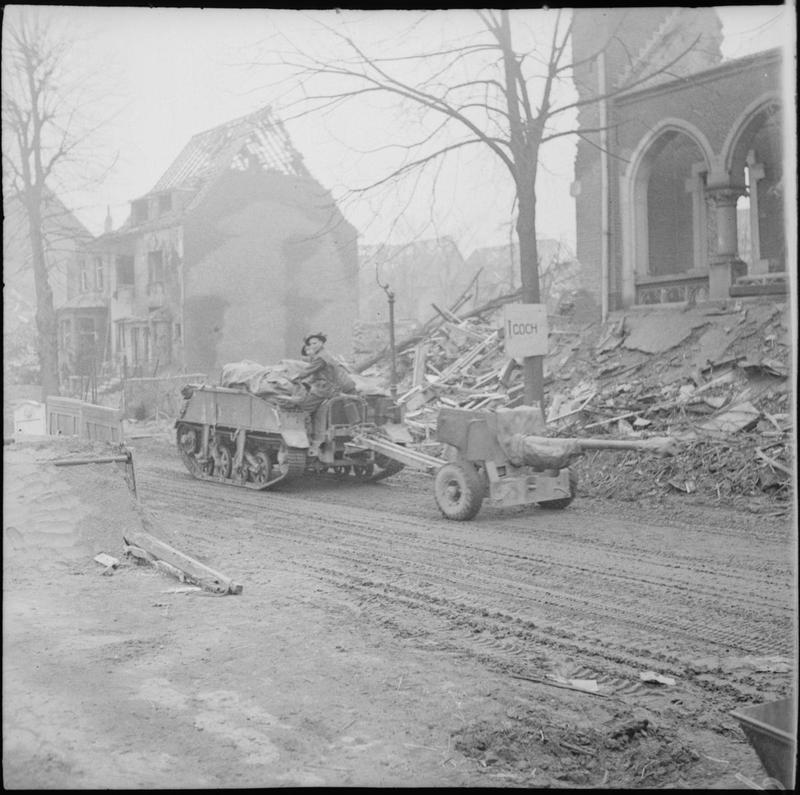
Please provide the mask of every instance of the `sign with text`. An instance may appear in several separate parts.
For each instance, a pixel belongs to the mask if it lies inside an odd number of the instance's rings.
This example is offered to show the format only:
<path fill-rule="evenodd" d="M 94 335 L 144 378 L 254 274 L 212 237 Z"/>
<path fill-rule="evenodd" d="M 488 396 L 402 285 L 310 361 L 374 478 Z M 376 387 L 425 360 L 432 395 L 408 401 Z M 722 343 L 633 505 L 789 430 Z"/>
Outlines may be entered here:
<path fill-rule="evenodd" d="M 548 326 L 546 304 L 509 304 L 505 306 L 504 319 L 505 351 L 508 356 L 517 359 L 522 359 L 532 356 L 545 356 L 548 348 Z"/>

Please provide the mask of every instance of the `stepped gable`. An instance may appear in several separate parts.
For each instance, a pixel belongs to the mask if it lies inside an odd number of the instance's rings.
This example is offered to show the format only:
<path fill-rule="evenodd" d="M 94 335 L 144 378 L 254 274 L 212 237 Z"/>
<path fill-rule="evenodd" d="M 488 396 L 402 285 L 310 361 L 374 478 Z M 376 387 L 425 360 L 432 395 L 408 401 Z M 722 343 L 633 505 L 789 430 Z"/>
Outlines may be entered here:
<path fill-rule="evenodd" d="M 713 8 L 687 8 L 668 9 L 668 15 L 663 19 L 636 55 L 614 79 L 614 87 L 620 88 L 640 80 L 647 73 L 656 72 L 677 58 L 681 59 L 667 70 L 642 83 L 636 83 L 638 88 L 672 80 L 717 65 L 722 59 L 720 47 L 722 40 L 720 20 Z M 699 35 L 700 40 L 686 55 L 682 55 Z"/>

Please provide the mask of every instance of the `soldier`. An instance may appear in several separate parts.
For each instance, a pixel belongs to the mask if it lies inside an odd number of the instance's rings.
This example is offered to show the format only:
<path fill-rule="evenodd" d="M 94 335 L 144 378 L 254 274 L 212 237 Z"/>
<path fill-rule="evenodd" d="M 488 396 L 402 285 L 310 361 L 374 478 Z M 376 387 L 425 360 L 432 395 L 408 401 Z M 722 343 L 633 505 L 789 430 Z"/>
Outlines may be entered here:
<path fill-rule="evenodd" d="M 307 356 L 309 361 L 305 368 L 291 380 L 295 383 L 302 383 L 306 388 L 306 394 L 293 398 L 293 403 L 305 411 L 314 414 L 313 429 L 313 436 L 309 450 L 309 455 L 318 457 L 323 431 L 323 418 L 318 416 L 317 410 L 324 401 L 340 393 L 355 394 L 355 382 L 341 363 L 324 348 L 328 338 L 320 332 L 306 336 L 303 345 L 303 354 Z"/>

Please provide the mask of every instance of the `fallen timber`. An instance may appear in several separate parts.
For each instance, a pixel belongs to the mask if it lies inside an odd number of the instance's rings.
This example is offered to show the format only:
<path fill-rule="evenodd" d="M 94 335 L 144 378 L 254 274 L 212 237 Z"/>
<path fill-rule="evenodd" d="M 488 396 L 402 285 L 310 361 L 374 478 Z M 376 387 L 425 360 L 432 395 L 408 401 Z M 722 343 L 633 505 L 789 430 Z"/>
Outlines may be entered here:
<path fill-rule="evenodd" d="M 230 578 L 198 561 L 146 532 L 134 532 L 129 534 L 129 538 L 123 538 L 125 551 L 127 555 L 140 561 L 162 569 L 184 581 L 189 582 L 215 594 L 240 594 L 244 587 Z"/>

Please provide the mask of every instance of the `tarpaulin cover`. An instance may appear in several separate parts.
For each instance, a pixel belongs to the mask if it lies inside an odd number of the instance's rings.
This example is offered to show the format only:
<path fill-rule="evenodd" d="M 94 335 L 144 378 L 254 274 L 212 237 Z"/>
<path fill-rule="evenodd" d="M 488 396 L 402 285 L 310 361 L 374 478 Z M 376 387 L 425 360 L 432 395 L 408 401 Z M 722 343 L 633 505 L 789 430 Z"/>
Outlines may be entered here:
<path fill-rule="evenodd" d="M 290 381 L 306 367 L 306 361 L 290 359 L 284 359 L 277 364 L 265 366 L 249 360 L 230 363 L 223 366 L 220 381 L 220 386 L 234 388 L 243 388 L 255 395 L 262 396 L 291 397 L 298 387 Z M 357 374 L 350 373 L 356 385 L 356 393 L 364 395 L 389 395 L 388 391 L 375 381 Z"/>
<path fill-rule="evenodd" d="M 580 443 L 572 439 L 558 439 L 545 437 L 546 427 L 542 413 L 538 405 L 496 409 L 497 437 L 499 445 L 512 464 L 516 466 L 529 466 L 539 469 L 560 469 L 566 467 L 575 458 L 582 454 Z"/>
<path fill-rule="evenodd" d="M 539 469 L 560 469 L 569 466 L 571 462 L 583 453 L 579 441 L 574 439 L 561 439 L 519 434 L 514 434 L 503 448 L 512 464 L 516 466 L 529 466 Z"/>
<path fill-rule="evenodd" d="M 275 365 L 264 366 L 252 361 L 248 360 L 223 365 L 220 381 L 220 386 L 234 388 L 243 388 L 253 394 L 261 396 L 290 396 L 294 393 L 296 386 L 291 382 L 291 378 L 298 374 L 304 366 L 304 361 L 286 359 Z"/>

